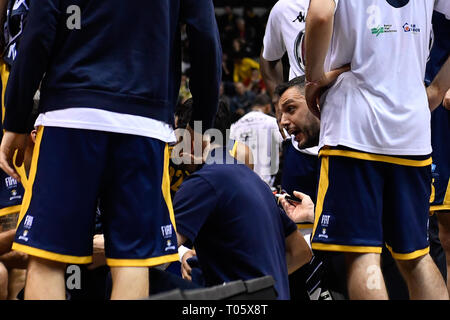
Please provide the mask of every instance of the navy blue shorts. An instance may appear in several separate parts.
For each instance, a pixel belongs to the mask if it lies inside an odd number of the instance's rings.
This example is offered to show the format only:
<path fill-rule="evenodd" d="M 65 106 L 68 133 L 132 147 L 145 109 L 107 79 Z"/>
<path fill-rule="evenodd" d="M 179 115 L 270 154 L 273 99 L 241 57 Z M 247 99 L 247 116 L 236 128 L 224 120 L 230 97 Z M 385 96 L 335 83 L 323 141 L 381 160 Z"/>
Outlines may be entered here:
<path fill-rule="evenodd" d="M 174 217 L 170 192 L 170 183 L 168 170 L 169 156 L 167 145 L 159 140 L 138 136 L 97 131 L 49 127 L 39 127 L 33 157 L 13 249 L 46 259 L 72 264 L 86 264 L 92 262 L 93 240 L 97 204 L 100 203 L 105 241 L 105 251 L 108 265 L 114 267 L 152 266 L 178 260 L 178 256 Z"/>
<path fill-rule="evenodd" d="M 442 105 L 432 112 L 431 124 L 432 132 L 433 161 L 432 170 L 432 192 L 430 200 L 430 211 L 434 213 L 437 212 L 450 211 L 450 148 L 448 144 L 450 140 L 450 111 L 445 109 Z"/>
<path fill-rule="evenodd" d="M 24 187 L 13 178 L 9 176 L 2 170 L 0 170 L 0 217 L 11 214 L 19 213 L 24 193 Z M 6 86 L 9 76 L 9 71 L 7 66 L 4 61 L 0 60 L 1 100 L 1 124 L 0 141 L 3 134 L 3 121 L 5 112 L 4 103 L 5 94 L 6 90 Z M 20 172 L 20 174 L 24 172 L 22 167 Z"/>
<path fill-rule="evenodd" d="M 24 189 L 21 183 L 16 180 L 8 175 L 2 170 L 0 170 L 0 216 L 6 216 L 4 215 L 19 213 L 21 208 L 22 199 L 24 194 Z"/>
<path fill-rule="evenodd" d="M 417 258 L 429 252 L 428 230 L 429 208 L 429 199 L 431 191 L 431 157 L 405 158 L 370 154 L 352 150 L 344 150 L 325 148 L 320 151 L 320 176 L 312 244 L 312 248 L 318 250 L 366 253 L 381 253 L 384 245 L 389 249 L 395 259 L 404 260 Z"/>

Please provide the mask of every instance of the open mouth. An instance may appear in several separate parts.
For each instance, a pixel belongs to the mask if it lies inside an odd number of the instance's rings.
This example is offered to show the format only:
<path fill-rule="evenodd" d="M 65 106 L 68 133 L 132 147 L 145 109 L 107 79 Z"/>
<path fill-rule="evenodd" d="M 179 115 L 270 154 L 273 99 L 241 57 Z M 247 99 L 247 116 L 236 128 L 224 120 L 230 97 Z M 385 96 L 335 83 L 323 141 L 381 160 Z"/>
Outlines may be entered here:
<path fill-rule="evenodd" d="M 300 141 L 302 140 L 304 136 L 301 130 L 297 130 L 293 129 L 295 130 L 289 130 L 288 133 L 292 136 L 294 136 L 296 141 L 298 142 L 302 142 Z"/>

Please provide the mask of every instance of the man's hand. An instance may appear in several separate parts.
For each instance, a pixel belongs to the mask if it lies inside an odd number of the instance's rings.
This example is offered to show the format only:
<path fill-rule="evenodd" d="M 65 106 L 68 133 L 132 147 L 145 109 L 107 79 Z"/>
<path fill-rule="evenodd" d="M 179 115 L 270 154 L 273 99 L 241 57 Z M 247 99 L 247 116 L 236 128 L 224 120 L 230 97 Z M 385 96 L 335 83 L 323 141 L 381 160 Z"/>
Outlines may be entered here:
<path fill-rule="evenodd" d="M 190 258 L 196 256 L 196 254 L 195 250 L 189 250 L 183 255 L 182 259 L 181 268 L 182 278 L 187 280 L 192 281 L 192 275 L 191 277 L 192 270 L 187 261 Z"/>
<path fill-rule="evenodd" d="M 449 89 L 446 94 L 443 101 L 443 106 L 448 110 L 450 110 L 450 89 Z"/>
<path fill-rule="evenodd" d="M 207 136 L 195 131 L 188 125 L 186 129 L 183 130 L 182 141 L 180 142 L 183 146 L 181 150 L 183 150 L 177 156 L 181 157 L 183 161 L 184 168 L 191 173 L 197 170 L 199 166 L 205 163 L 207 157 L 211 149 L 210 138 Z M 190 152 L 186 152 L 187 149 Z M 190 145 L 190 148 L 187 146 Z"/>
<path fill-rule="evenodd" d="M 334 82 L 341 74 L 350 70 L 350 65 L 347 65 L 340 68 L 331 71 L 324 74 L 319 81 L 307 83 L 305 90 L 305 96 L 307 103 L 309 109 L 316 117 L 320 119 L 320 110 L 319 101 L 321 96 L 326 89 L 328 89 L 328 86 Z"/>
<path fill-rule="evenodd" d="M 105 244 L 104 235 L 102 234 L 95 234 L 93 240 L 93 259 L 92 264 L 88 265 L 88 269 L 91 270 L 95 269 L 101 266 L 106 265 L 105 248 Z"/>
<path fill-rule="evenodd" d="M 28 140 L 28 134 L 20 134 L 7 131 L 3 134 L 2 142 L 0 148 L 0 168 L 2 169 L 9 175 L 15 179 L 20 182 L 20 177 L 13 165 L 14 158 L 15 156 L 15 164 L 18 168 L 22 165 Z"/>
<path fill-rule="evenodd" d="M 301 203 L 295 203 L 287 201 L 285 198 L 280 198 L 280 202 L 283 208 L 290 219 L 297 223 L 307 222 L 314 223 L 314 204 L 309 196 L 300 192 L 294 191 L 294 196 L 301 200 Z"/>

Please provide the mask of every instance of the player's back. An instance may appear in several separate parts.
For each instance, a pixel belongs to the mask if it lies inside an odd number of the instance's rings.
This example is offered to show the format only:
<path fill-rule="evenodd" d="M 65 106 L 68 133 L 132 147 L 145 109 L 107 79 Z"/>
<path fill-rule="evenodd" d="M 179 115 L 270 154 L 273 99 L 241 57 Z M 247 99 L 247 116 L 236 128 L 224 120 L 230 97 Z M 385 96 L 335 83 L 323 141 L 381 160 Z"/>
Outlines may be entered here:
<path fill-rule="evenodd" d="M 351 71 L 340 76 L 333 88 L 328 91 L 321 120 L 327 124 L 321 128 L 321 145 L 343 145 L 367 152 L 397 155 L 423 155 L 431 153 L 428 102 L 423 82 L 428 55 L 431 30 L 431 19 L 435 2 L 426 0 L 410 1 L 377 0 L 375 1 L 364 0 L 360 1 L 339 1 L 336 8 L 334 33 L 326 68 L 333 69 L 351 63 Z"/>
<path fill-rule="evenodd" d="M 209 256 L 201 266 L 208 270 L 209 277 L 208 282 L 217 283 L 239 279 L 248 279 L 269 274 L 274 276 L 277 282 L 276 288 L 281 299 L 288 299 L 288 289 L 285 254 L 285 230 L 288 218 L 282 215 L 270 188 L 251 170 L 247 166 L 240 164 L 228 154 L 227 149 L 216 149 L 213 153 L 211 158 L 216 157 L 214 162 L 206 165 L 200 170 L 191 175 L 186 181 L 200 177 L 206 181 L 214 190 L 214 195 L 205 194 L 205 197 L 216 197 L 216 207 L 211 209 L 215 212 L 208 217 L 208 227 L 202 227 L 194 244 L 200 260 L 203 256 Z M 222 163 L 218 159 L 225 159 Z"/>
<path fill-rule="evenodd" d="M 68 18 L 66 28 L 59 28 L 55 41 L 55 49 L 53 61 L 43 86 L 53 91 L 58 91 L 66 89 L 82 91 L 86 90 L 106 92 L 115 95 L 128 95 L 128 100 L 147 98 L 152 104 L 165 104 L 167 99 L 162 93 L 170 92 L 170 82 L 167 75 L 173 74 L 174 44 L 179 12 L 179 1 L 164 0 L 156 1 L 135 0 L 131 1 L 112 0 L 104 1 L 82 0 L 62 0 L 58 10 L 75 10 L 70 12 L 76 14 L 79 7 L 80 23 L 78 30 L 76 25 L 71 25 Z M 150 75 L 158 75 L 159 81 Z M 43 98 L 45 104 L 46 94 Z"/>
<path fill-rule="evenodd" d="M 253 111 L 248 113 L 231 126 L 230 131 L 230 138 L 245 143 L 252 151 L 255 163 L 254 170 L 267 184 L 271 185 L 274 182 L 271 176 L 277 173 L 279 165 L 279 150 L 282 138 L 275 118 L 258 111 Z"/>
<path fill-rule="evenodd" d="M 181 40 L 179 33 L 180 21 L 189 25 L 187 31 L 190 42 L 190 54 L 193 60 L 202 58 L 202 63 L 192 70 L 191 78 L 193 87 L 198 86 L 202 88 L 199 104 L 213 107 L 208 112 L 204 106 L 201 119 L 205 120 L 204 127 L 209 126 L 217 99 L 216 87 L 220 78 L 220 62 L 221 54 L 220 41 L 212 2 L 188 0 L 134 0 L 130 1 L 116 0 L 101 1 L 93 0 L 48 0 L 31 2 L 27 25 L 20 45 L 28 50 L 19 51 L 10 81 L 15 91 L 21 85 L 20 95 L 11 91 L 9 104 L 29 107 L 29 97 L 45 73 L 41 88 L 40 112 L 44 112 L 74 108 L 91 108 L 155 119 L 167 123 L 173 123 L 173 109 L 180 86 Z M 26 74 L 32 80 L 22 84 L 21 79 Z"/>

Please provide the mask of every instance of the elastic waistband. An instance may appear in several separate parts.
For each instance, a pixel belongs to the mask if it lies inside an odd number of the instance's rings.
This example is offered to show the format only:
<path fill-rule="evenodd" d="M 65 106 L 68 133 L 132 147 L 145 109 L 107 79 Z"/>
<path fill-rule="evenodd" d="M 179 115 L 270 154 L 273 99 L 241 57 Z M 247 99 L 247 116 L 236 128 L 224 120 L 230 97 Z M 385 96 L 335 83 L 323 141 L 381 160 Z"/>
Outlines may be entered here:
<path fill-rule="evenodd" d="M 390 163 L 399 165 L 417 167 L 423 167 L 428 166 L 432 164 L 432 159 L 430 155 L 420 156 L 400 156 L 384 155 L 368 153 L 360 151 L 349 149 L 334 148 L 328 147 L 323 147 L 319 153 L 319 157 L 328 156 L 338 156 L 358 159 L 362 160 L 382 162 Z"/>

